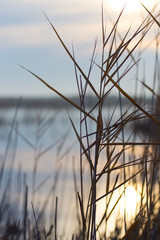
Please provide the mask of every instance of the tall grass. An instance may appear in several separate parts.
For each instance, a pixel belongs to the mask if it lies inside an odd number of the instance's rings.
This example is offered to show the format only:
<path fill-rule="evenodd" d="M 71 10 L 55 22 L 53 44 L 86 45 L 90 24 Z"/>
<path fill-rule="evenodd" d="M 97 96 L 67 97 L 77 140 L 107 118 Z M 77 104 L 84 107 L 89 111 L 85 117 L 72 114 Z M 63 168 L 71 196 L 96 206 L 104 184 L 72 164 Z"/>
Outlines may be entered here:
<path fill-rule="evenodd" d="M 149 86 L 142 80 L 143 89 L 150 92 L 153 96 L 151 104 L 146 103 L 145 93 L 141 103 L 137 97 L 130 96 L 121 86 L 121 80 L 130 73 L 130 70 L 139 66 L 139 59 L 135 59 L 134 53 L 143 42 L 146 35 L 155 24 L 159 27 L 158 16 L 155 12 L 152 13 L 143 5 L 146 10 L 146 17 L 134 33 L 130 35 L 130 28 L 122 38 L 118 30 L 118 25 L 121 20 L 124 8 L 116 20 L 110 33 L 106 33 L 106 29 L 104 20 L 103 5 L 102 8 L 102 36 L 101 59 L 100 63 L 96 63 L 96 40 L 87 75 L 76 61 L 74 51 L 69 51 L 56 29 L 46 15 L 45 15 L 55 33 L 69 57 L 73 62 L 79 97 L 79 105 L 62 94 L 33 72 L 27 70 L 51 90 L 57 94 L 75 108 L 79 113 L 79 131 L 69 115 L 69 120 L 72 126 L 78 141 L 80 147 L 79 160 L 79 175 L 76 175 L 74 165 L 78 160 L 74 160 L 73 168 L 75 189 L 77 206 L 77 217 L 78 227 L 77 231 L 71 233 L 73 239 L 152 239 L 159 239 L 160 229 L 160 206 L 159 202 L 160 198 L 159 146 L 160 142 L 159 135 L 159 128 L 160 122 L 157 116 L 159 112 L 154 110 L 159 100 L 159 93 L 155 88 L 155 83 L 153 83 L 153 88 Z M 127 196 L 127 190 L 130 185 L 134 186 L 140 196 L 140 200 L 136 210 L 134 218 L 128 219 Z M 117 102 L 111 116 L 107 119 L 108 113 L 107 102 L 107 98 L 113 89 L 117 89 Z M 123 216 L 120 220 L 120 227 L 118 224 L 118 219 L 115 219 L 116 226 L 114 232 L 110 233 L 110 219 L 116 210 L 120 211 L 122 200 L 124 203 Z M 35 239 L 46 239 L 50 237 L 51 231 L 40 236 L 38 220 L 32 203 L 33 214 L 35 223 Z M 56 198 L 54 229 L 53 239 L 60 239 L 60 235 L 57 230 L 58 198 Z M 151 128 L 149 136 L 142 132 L 142 137 L 135 131 L 133 131 L 133 126 L 137 127 L 142 123 L 145 128 Z M 93 96 L 98 100 L 90 108 L 86 108 L 86 100 L 88 92 L 92 92 Z M 95 88 L 91 74 L 94 67 L 99 71 L 99 88 Z M 128 100 L 130 107 L 124 110 L 122 96 Z M 155 67 L 155 82 L 159 80 L 159 68 Z M 158 66 L 158 36 L 157 39 L 157 45 L 155 66 Z M 26 217 L 24 217 L 24 224 L 23 233 L 26 240 Z M 24 214 L 27 210 L 27 187 L 24 208 Z M 131 131 L 126 136 L 126 129 Z M 32 185 L 35 186 L 35 178 Z M 35 161 L 35 168 L 38 166 Z"/>
<path fill-rule="evenodd" d="M 157 130 L 160 123 L 153 112 L 148 110 L 144 104 L 140 103 L 121 88 L 120 83 L 124 76 L 126 76 L 132 68 L 138 65 L 139 59 L 135 60 L 134 53 L 154 24 L 160 25 L 156 17 L 143 5 L 148 13 L 148 15 L 133 34 L 129 37 L 130 28 L 127 30 L 125 36 L 121 38 L 120 44 L 117 40 L 119 35 L 118 27 L 123 11 L 120 13 L 110 33 L 106 34 L 102 6 L 102 40 L 101 63 L 97 63 L 95 59 L 96 45 L 96 41 L 88 73 L 86 75 L 77 62 L 73 51 L 73 55 L 68 49 L 54 26 L 46 16 L 53 30 L 60 41 L 63 47 L 73 62 L 74 66 L 80 104 L 78 105 L 63 95 L 38 76 L 30 71 L 29 72 L 37 78 L 50 89 L 75 107 L 80 113 L 80 131 L 78 132 L 70 116 L 69 118 L 80 146 L 80 161 L 79 165 L 80 171 L 80 187 L 76 188 L 77 194 L 77 200 L 79 204 L 79 210 L 81 218 L 78 239 L 104 239 L 108 238 L 108 225 L 109 219 L 115 208 L 124 194 L 124 217 L 122 221 L 121 230 L 124 228 L 124 235 L 123 239 L 156 239 L 158 235 L 159 223 L 158 211 L 159 207 L 159 192 L 157 196 L 159 181 L 159 158 L 158 151 L 159 139 L 154 137 L 154 139 L 152 131 L 147 141 L 144 140 L 137 143 L 137 137 L 131 132 L 127 140 L 124 133 L 126 126 L 132 122 L 137 124 L 137 121 L 148 118 L 150 124 L 155 123 Z M 134 220 L 130 225 L 127 220 L 125 193 L 129 183 L 132 181 L 135 185 L 141 183 L 141 200 Z M 120 115 L 118 119 L 113 122 L 112 117 L 106 121 L 105 117 L 107 110 L 104 104 L 107 100 L 107 97 L 111 92 L 114 87 L 118 90 L 119 105 L 115 106 L 115 111 L 120 107 Z M 93 67 L 100 71 L 99 89 L 94 88 L 91 78 L 91 73 Z M 86 109 L 85 104 L 85 99 L 89 90 L 97 99 L 97 103 L 93 105 L 90 109 Z M 124 112 L 123 110 L 121 96 L 126 97 L 132 106 Z M 121 191 L 114 206 L 110 209 L 110 207 L 114 194 L 117 189 Z M 100 218 L 97 216 L 102 200 L 104 205 L 104 212 Z M 141 156 L 137 157 L 136 150 L 137 146 L 142 146 Z M 155 89 L 149 88 L 143 80 L 144 87 L 155 95 Z M 89 181 L 89 189 L 85 190 L 85 180 L 87 174 Z M 94 126 L 92 131 L 90 131 L 90 120 Z M 103 194 L 98 191 L 103 186 Z M 136 43 L 131 47 L 129 46 L 136 40 Z M 127 154 L 130 149 L 131 155 Z"/>

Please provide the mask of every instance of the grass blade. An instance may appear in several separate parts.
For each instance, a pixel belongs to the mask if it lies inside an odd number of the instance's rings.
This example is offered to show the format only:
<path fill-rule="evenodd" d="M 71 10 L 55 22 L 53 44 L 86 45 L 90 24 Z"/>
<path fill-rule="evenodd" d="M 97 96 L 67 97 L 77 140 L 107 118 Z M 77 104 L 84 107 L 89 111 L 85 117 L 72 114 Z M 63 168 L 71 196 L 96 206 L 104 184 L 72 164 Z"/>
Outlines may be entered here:
<path fill-rule="evenodd" d="M 144 5 L 144 4 L 141 3 L 141 4 L 145 10 L 146 10 L 156 23 L 160 28 L 160 22 L 158 22 L 158 21 L 153 15 Z"/>
<path fill-rule="evenodd" d="M 55 28 L 48 18 L 44 12 L 43 12 L 46 18 L 50 24 L 55 33 L 60 41 L 65 50 L 69 56 L 80 72 L 84 78 L 91 88 L 92 90 L 99 99 L 99 96 L 93 85 L 91 83 L 88 78 L 84 73 L 78 64 L 75 60 L 73 56 L 72 56 L 70 52 L 67 48 L 60 36 Z"/>
<path fill-rule="evenodd" d="M 24 67 L 20 65 L 18 65 L 27 71 L 38 79 L 51 90 L 61 97 L 62 98 L 73 106 L 77 109 L 82 112 L 86 115 L 90 117 L 92 120 L 96 122 L 96 119 L 92 116 L 86 112 L 79 106 L 77 104 L 70 100 L 62 94 L 59 92 L 45 81 L 41 78 L 35 74 L 31 71 Z"/>

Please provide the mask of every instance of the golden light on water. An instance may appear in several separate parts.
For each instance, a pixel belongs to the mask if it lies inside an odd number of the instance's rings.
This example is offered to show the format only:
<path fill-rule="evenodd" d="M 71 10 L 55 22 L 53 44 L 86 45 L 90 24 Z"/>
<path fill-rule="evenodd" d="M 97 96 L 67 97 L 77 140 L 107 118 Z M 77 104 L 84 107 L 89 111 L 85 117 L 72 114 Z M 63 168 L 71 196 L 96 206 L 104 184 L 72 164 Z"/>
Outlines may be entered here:
<path fill-rule="evenodd" d="M 109 216 L 108 220 L 107 221 L 107 229 L 108 233 L 109 233 L 113 232 L 116 226 L 116 221 L 120 221 L 122 230 L 121 234 L 122 236 L 124 235 L 124 231 L 123 227 L 124 227 L 123 223 L 124 217 L 124 210 L 125 208 L 127 226 L 131 226 L 129 225 L 134 221 L 135 217 L 139 211 L 141 202 L 141 193 L 140 195 L 141 189 L 141 184 L 137 184 L 136 189 L 133 184 L 128 184 L 130 185 L 126 186 L 125 194 L 123 193 L 124 189 L 124 187 L 123 186 L 118 189 L 120 190 L 116 190 L 114 193 L 107 212 L 107 217 Z M 97 222 L 99 223 L 103 216 L 106 208 L 106 198 L 104 198 L 101 201 L 97 202 Z M 103 232 L 105 222 L 104 222 L 99 230 Z M 119 198 L 120 196 L 120 201 L 117 202 L 119 203 L 116 203 Z M 109 201 L 110 196 L 108 196 L 107 198 Z M 146 199 L 144 195 L 144 202 L 145 200 Z M 116 205 L 115 209 L 114 207 L 115 203 Z M 99 194 L 102 195 L 102 193 Z"/>

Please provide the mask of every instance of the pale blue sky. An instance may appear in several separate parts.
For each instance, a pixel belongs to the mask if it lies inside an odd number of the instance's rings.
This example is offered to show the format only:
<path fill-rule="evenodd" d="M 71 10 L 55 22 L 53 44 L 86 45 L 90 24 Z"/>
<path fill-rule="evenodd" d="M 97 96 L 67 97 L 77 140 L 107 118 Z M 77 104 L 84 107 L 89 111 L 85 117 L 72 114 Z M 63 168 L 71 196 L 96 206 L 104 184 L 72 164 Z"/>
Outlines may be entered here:
<path fill-rule="evenodd" d="M 67 46 L 71 51 L 73 43 L 78 61 L 86 73 L 89 64 L 95 39 L 98 35 L 98 47 L 97 49 L 100 53 L 101 31 L 101 0 L 13 0 L 1 0 L 0 3 L 0 88 L 0 96 L 49 96 L 53 94 L 36 79 L 18 66 L 20 64 L 29 69 L 51 84 L 57 89 L 65 94 L 72 94 L 76 93 L 76 88 L 73 65 L 58 41 L 49 24 L 44 16 L 42 11 L 44 11 L 59 32 Z M 123 35 L 132 20 L 134 29 L 142 18 L 142 15 L 146 17 L 146 12 L 141 8 L 140 12 L 138 7 L 135 12 L 130 11 L 135 8 L 129 4 L 122 19 L 120 29 Z M 119 4 L 120 0 L 104 0 L 105 15 L 112 17 L 115 21 L 120 7 Z M 144 57 L 150 66 L 151 60 L 153 63 L 153 52 L 154 46 L 150 46 Z M 129 92 L 131 89 L 130 84 L 125 83 L 124 86 Z M 150 2 L 154 2 L 148 0 L 146 3 L 148 7 L 151 7 Z M 107 21 L 107 27 L 110 28 L 111 22 Z M 149 42 L 149 35 L 145 40 Z M 122 6 L 126 0 L 122 0 Z M 151 79 L 147 72 L 148 79 Z M 159 4 L 156 11 L 158 13 Z"/>

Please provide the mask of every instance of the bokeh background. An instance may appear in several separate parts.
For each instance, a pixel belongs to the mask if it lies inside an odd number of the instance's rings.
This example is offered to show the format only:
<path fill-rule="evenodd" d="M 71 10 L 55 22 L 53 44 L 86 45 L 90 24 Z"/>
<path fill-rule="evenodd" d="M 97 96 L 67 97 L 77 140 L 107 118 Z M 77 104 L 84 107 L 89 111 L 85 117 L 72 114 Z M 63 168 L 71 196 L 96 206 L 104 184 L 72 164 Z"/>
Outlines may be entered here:
<path fill-rule="evenodd" d="M 77 93 L 74 77 L 73 65 L 58 40 L 43 13 L 43 10 L 57 30 L 71 52 L 73 44 L 77 61 L 83 69 L 87 72 L 91 57 L 95 40 L 98 36 L 97 53 L 101 52 L 101 9 L 102 1 L 98 0 L 57 0 L 1 0 L 0 4 L 0 95 L 2 97 L 12 96 L 17 97 L 22 96 L 33 97 L 53 96 L 53 93 L 43 86 L 40 82 L 25 71 L 20 68 L 18 64 L 22 65 L 35 73 L 54 86 L 58 90 L 67 95 L 72 95 Z M 138 0 L 103 0 L 104 7 L 106 28 L 106 33 L 108 33 L 113 25 L 113 21 L 117 19 L 120 11 L 127 1 L 127 4 L 122 18 L 119 25 L 119 31 L 122 37 L 132 23 L 132 33 L 147 14 Z M 150 65 L 154 62 L 155 42 L 151 42 L 157 28 L 154 26 L 145 39 L 146 45 L 150 44 L 141 62 L 143 70 L 140 72 L 143 74 L 145 68 L 146 80 L 149 86 L 153 74 L 150 69 Z M 142 1 L 150 11 L 160 1 L 156 0 L 146 0 Z M 134 93 L 134 87 L 132 87 L 124 81 L 133 81 L 128 74 L 127 80 L 122 81 L 123 88 L 130 94 L 132 89 Z"/>

